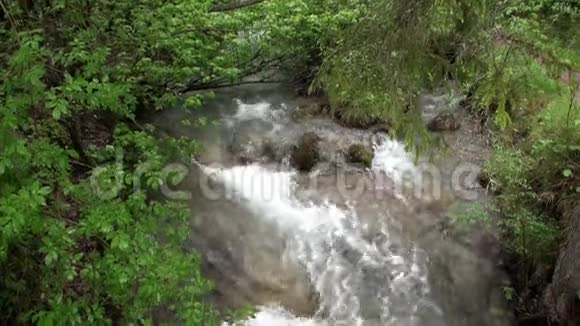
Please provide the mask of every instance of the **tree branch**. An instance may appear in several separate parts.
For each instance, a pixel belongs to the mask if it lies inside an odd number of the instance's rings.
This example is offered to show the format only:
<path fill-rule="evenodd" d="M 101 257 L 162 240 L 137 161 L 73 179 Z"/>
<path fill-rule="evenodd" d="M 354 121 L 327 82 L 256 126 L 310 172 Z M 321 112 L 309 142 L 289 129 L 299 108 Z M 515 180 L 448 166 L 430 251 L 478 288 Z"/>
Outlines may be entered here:
<path fill-rule="evenodd" d="M 247 82 L 243 80 L 250 76 L 254 76 L 262 71 L 274 70 L 278 71 L 277 67 L 285 61 L 283 57 L 264 60 L 259 60 L 259 50 L 254 57 L 243 64 L 238 68 L 240 72 L 238 80 L 243 82 L 241 84 L 254 83 L 272 83 L 279 82 L 275 80 L 273 81 L 268 80 L 273 76 L 264 76 L 260 82 Z M 207 82 L 201 82 L 204 77 L 198 77 L 187 82 L 178 92 L 182 93 L 197 90 L 201 90 L 241 85 L 237 81 L 231 82 L 225 78 L 217 78 Z"/>
<path fill-rule="evenodd" d="M 211 84 L 192 86 L 188 88 L 182 90 L 183 93 L 193 91 L 207 90 L 225 88 L 244 85 L 261 84 L 274 84 L 288 82 L 285 80 L 256 80 L 254 81 L 242 81 L 229 83 L 219 84 Z"/>
<path fill-rule="evenodd" d="M 210 9 L 210 12 L 217 12 L 230 11 L 239 9 L 255 5 L 265 1 L 266 0 L 233 0 L 233 1 L 226 3 L 213 5 Z"/>

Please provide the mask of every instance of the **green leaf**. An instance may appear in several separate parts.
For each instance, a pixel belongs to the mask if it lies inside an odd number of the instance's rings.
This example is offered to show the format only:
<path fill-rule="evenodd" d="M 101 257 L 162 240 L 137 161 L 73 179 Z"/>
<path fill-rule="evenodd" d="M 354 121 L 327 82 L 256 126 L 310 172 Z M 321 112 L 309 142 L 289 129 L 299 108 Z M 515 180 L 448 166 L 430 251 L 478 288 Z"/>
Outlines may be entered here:
<path fill-rule="evenodd" d="M 186 107 L 189 109 L 194 109 L 200 107 L 202 103 L 201 98 L 198 96 L 192 96 L 188 98 L 187 98 L 185 102 Z"/>
<path fill-rule="evenodd" d="M 118 233 L 113 239 L 111 245 L 113 248 L 117 248 L 123 251 L 129 248 L 129 242 L 130 240 L 128 235 L 124 233 Z"/>
<path fill-rule="evenodd" d="M 571 177 L 573 174 L 572 170 L 568 169 L 566 169 L 562 171 L 562 175 L 567 178 Z"/>

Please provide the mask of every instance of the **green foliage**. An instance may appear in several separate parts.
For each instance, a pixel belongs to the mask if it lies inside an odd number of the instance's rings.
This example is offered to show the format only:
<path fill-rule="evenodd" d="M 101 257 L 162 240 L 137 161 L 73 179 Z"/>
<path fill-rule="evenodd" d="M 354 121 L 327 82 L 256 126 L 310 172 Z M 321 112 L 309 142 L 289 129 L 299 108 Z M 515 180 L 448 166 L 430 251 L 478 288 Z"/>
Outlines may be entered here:
<path fill-rule="evenodd" d="M 499 191 L 498 204 L 507 246 L 529 264 L 553 260 L 559 238 L 559 228 L 554 212 L 558 203 L 577 195 L 580 134 L 577 118 L 578 104 L 573 99 L 579 86 L 573 74 L 580 70 L 580 40 L 577 26 L 580 10 L 575 1 L 561 0 L 507 1 L 410 1 L 377 0 L 369 2 L 363 7 L 361 18 L 338 35 L 337 42 L 327 49 L 317 83 L 329 96 L 332 107 L 347 119 L 385 119 L 391 122 L 395 134 L 420 151 L 430 142 L 415 107 L 419 93 L 450 85 L 466 95 L 470 108 L 481 116 L 492 118 L 498 127 L 495 154 L 486 167 L 492 178 L 492 188 Z M 483 215 L 473 209 L 457 217 L 468 224 Z M 561 80 L 567 74 L 567 83 Z"/>
<path fill-rule="evenodd" d="M 480 110 L 493 111 L 497 125 L 503 129 L 512 123 L 512 116 L 516 117 L 524 112 L 534 110 L 534 101 L 538 101 L 540 97 L 559 92 L 563 88 L 557 81 L 548 77 L 547 69 L 539 63 L 525 51 L 510 45 L 506 46 L 498 46 L 491 57 L 485 62 L 488 67 L 488 72 L 469 86 L 475 89 L 474 93 L 475 107 Z"/>
<path fill-rule="evenodd" d="M 406 2 L 387 0 L 369 2 L 360 20 L 341 34 L 334 47 L 327 51 L 318 81 L 330 98 L 332 106 L 355 118 L 362 116 L 386 119 L 392 123 L 396 135 L 405 137 L 408 142 L 417 145 L 414 141 L 418 133 L 428 139 L 415 109 L 418 95 L 424 91 L 444 86 L 449 79 L 461 80 L 464 75 L 478 67 L 479 56 L 491 46 L 492 35 L 486 32 L 491 28 L 496 8 L 494 1 L 434 1 L 430 0 Z"/>
<path fill-rule="evenodd" d="M 563 198 L 575 195 L 575 188 L 580 185 L 579 179 L 580 167 L 578 163 L 580 159 L 580 105 L 576 102 L 572 102 L 567 96 L 562 96 L 553 101 L 539 118 L 538 127 L 533 131 L 531 136 L 534 142 L 531 149 L 531 155 L 538 158 L 538 167 L 545 173 L 541 174 L 536 182 L 543 188 L 560 193 Z"/>
<path fill-rule="evenodd" d="M 211 92 L 181 96 L 185 90 L 204 90 L 242 81 L 243 77 L 274 68 L 287 68 L 300 63 L 321 49 L 341 26 L 355 20 L 357 4 L 350 1 L 269 1 L 261 5 L 227 12 L 212 12 L 213 1 L 104 1 L 42 1 L 3 1 L 0 10 L 0 224 L 0 305 L 3 323 L 76 324 L 150 324 L 156 309 L 168 310 L 175 320 L 194 325 L 221 325 L 217 312 L 203 301 L 212 285 L 200 275 L 200 259 L 196 253 L 183 251 L 191 213 L 184 205 L 168 201 L 156 201 L 151 198 L 164 183 L 173 183 L 184 177 L 163 171 L 166 165 L 177 160 L 189 162 L 200 146 L 193 140 L 158 137 L 150 126 L 141 127 L 135 119 L 144 112 L 178 106 L 195 110 Z M 251 314 L 251 308 L 232 313 L 231 322 Z M 203 117 L 197 121 L 202 125 L 207 122 Z"/>
<path fill-rule="evenodd" d="M 502 223 L 504 227 L 504 231 L 509 232 L 511 250 L 525 259 L 529 263 L 533 264 L 545 262 L 549 262 L 556 256 L 558 247 L 557 244 L 559 230 L 557 225 L 544 217 L 539 216 L 525 209 L 522 209 L 516 213 L 504 215 L 505 219 Z"/>
<path fill-rule="evenodd" d="M 428 138 L 415 108 L 417 96 L 422 92 L 450 86 L 468 94 L 474 108 L 492 115 L 498 126 L 504 129 L 525 111 L 536 109 L 542 105 L 537 102 L 539 97 L 557 92 L 563 88 L 558 82 L 563 72 L 580 70 L 579 40 L 578 29 L 573 27 L 580 16 L 580 11 L 573 1 L 540 0 L 532 1 L 416 1 L 407 3 L 389 0 L 376 0 L 365 5 L 360 20 L 339 34 L 338 40 L 326 51 L 325 60 L 318 78 L 318 85 L 326 91 L 334 109 L 340 111 L 341 116 L 354 120 L 366 120 L 386 119 L 392 123 L 396 137 L 404 137 L 412 147 L 422 146 Z M 417 136 L 422 136 L 424 142 L 415 142 Z"/>
<path fill-rule="evenodd" d="M 494 187 L 501 192 L 497 197 L 502 219 L 501 224 L 508 247 L 515 252 L 530 260 L 546 258 L 546 253 L 551 254 L 547 259 L 553 258 L 556 240 L 555 224 L 546 220 L 539 216 L 541 210 L 530 211 L 528 207 L 536 207 L 538 197 L 529 181 L 538 173 L 534 169 L 534 159 L 520 151 L 498 148 L 495 152 L 494 157 L 487 164 L 487 172 L 493 175 Z M 550 232 L 543 233 L 542 229 Z"/>
<path fill-rule="evenodd" d="M 569 97 L 564 95 L 554 99 L 541 113 L 536 114 L 534 118 L 538 122 L 533 124 L 528 140 L 515 148 L 509 144 L 498 145 L 493 158 L 488 162 L 487 169 L 493 178 L 496 189 L 500 191 L 498 201 L 504 217 L 503 225 L 512 249 L 518 254 L 532 262 L 549 261 L 555 257 L 559 235 L 559 226 L 545 207 L 557 207 L 559 202 L 565 202 L 577 195 L 575 190 L 580 184 L 576 174 L 579 168 L 577 163 L 580 158 L 580 125 L 577 121 L 578 104 L 570 101 Z"/>
<path fill-rule="evenodd" d="M 514 300 L 516 295 L 515 290 L 514 288 L 510 287 L 503 287 L 502 290 L 504 296 L 506 300 L 511 302 L 512 301 Z"/>
<path fill-rule="evenodd" d="M 474 91 L 476 103 L 479 109 L 493 111 L 498 126 L 505 129 L 515 118 L 536 113 L 553 97 L 563 93 L 568 88 L 573 91 L 577 86 L 573 80 L 567 85 L 563 85 L 559 82 L 562 75 L 580 69 L 580 44 L 577 40 L 578 31 L 564 26 L 580 18 L 580 8 L 564 1 L 516 1 L 504 3 L 500 18 L 501 28 L 497 37 L 495 49 L 489 59 L 483 61 L 487 71 L 484 75 L 476 79 L 470 87 Z M 561 23 L 555 25 L 555 20 Z"/>
<path fill-rule="evenodd" d="M 509 19 L 513 21 L 515 25 L 520 24 L 517 19 L 524 19 L 531 22 L 536 21 L 544 25 L 543 29 L 555 32 L 552 35 L 560 39 L 569 41 L 574 39 L 569 37 L 569 33 L 578 33 L 575 23 L 580 16 L 580 7 L 576 1 L 572 0 L 537 0 L 529 1 L 517 0 L 515 1 L 506 1 L 505 6 L 504 15 Z"/>

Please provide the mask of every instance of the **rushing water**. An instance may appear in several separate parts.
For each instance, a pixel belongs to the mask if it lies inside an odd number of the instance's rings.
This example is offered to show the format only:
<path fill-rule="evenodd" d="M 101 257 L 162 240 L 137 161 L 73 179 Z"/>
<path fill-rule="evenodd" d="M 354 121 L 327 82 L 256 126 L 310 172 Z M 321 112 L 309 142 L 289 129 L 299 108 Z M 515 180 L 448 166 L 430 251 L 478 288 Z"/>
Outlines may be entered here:
<path fill-rule="evenodd" d="M 435 202 L 411 197 L 404 191 L 395 191 L 397 184 L 419 173 L 421 167 L 400 143 L 380 134 L 346 129 L 324 119 L 295 122 L 291 115 L 300 101 L 279 88 L 226 90 L 208 104 L 205 110 L 190 116 L 178 111 L 165 113 L 154 121 L 165 132 L 197 138 L 206 145 L 206 150 L 193 169 L 187 188 L 194 193 L 190 202 L 194 212 L 190 245 L 203 253 L 206 273 L 216 282 L 215 304 L 222 308 L 235 308 L 247 303 L 258 306 L 256 317 L 245 322 L 247 326 L 409 325 L 506 325 L 510 319 L 502 312 L 497 288 L 502 275 L 496 269 L 494 259 L 477 241 L 458 241 L 438 231 L 451 206 L 447 195 Z M 314 131 L 324 139 L 321 145 L 323 160 L 311 174 L 299 173 L 287 165 L 289 149 L 305 131 Z M 372 169 L 347 165 L 342 158 L 347 146 L 355 143 L 367 144 L 375 150 Z M 209 116 L 220 124 L 212 127 L 196 128 L 183 126 L 178 121 L 198 114 Z M 261 152 L 265 145 L 273 147 L 271 157 L 267 159 Z"/>

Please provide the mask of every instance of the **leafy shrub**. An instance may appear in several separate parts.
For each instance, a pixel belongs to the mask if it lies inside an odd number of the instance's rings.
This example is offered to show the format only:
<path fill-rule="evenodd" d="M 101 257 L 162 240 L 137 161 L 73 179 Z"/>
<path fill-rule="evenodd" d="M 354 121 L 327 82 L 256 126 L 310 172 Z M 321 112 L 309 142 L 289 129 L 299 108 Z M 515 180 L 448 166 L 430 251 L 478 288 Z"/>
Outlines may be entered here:
<path fill-rule="evenodd" d="M 135 117 L 148 111 L 183 105 L 189 109 L 200 107 L 204 93 L 183 98 L 183 92 L 240 83 L 242 78 L 273 67 L 287 66 L 290 57 L 304 60 L 313 49 L 320 48 L 341 25 L 354 20 L 357 6 L 352 2 L 318 1 L 271 1 L 241 10 L 215 12 L 214 1 L 158 0 L 141 1 L 27 1 L 5 0 L 0 5 L 0 269 L 0 306 L 2 323 L 77 324 L 149 324 L 156 310 L 165 309 L 178 321 L 194 325 L 219 325 L 218 313 L 204 301 L 212 285 L 201 276 L 199 255 L 182 249 L 192 212 L 183 204 L 153 200 L 152 196 L 166 180 L 162 167 L 175 160 L 189 160 L 199 147 L 194 141 L 155 136 L 150 128 L 142 129 Z M 236 319 L 246 316 L 250 310 L 231 313 Z"/>
<path fill-rule="evenodd" d="M 516 148 L 498 144 L 493 157 L 487 164 L 487 171 L 493 176 L 494 186 L 499 191 L 498 200 L 504 218 L 503 225 L 513 251 L 534 262 L 553 259 L 556 252 L 559 234 L 559 227 L 550 207 L 555 208 L 559 202 L 571 196 L 577 196 L 578 180 L 578 162 L 580 158 L 580 125 L 576 117 L 579 105 L 570 102 L 569 96 L 559 96 L 543 111 L 535 116 L 539 123 L 532 124 L 532 129 L 528 141 Z"/>
<path fill-rule="evenodd" d="M 491 209 L 479 203 L 470 204 L 462 205 L 459 212 L 455 217 L 455 221 L 460 224 L 461 227 L 470 228 L 479 225 L 487 226 L 491 221 L 487 210 Z"/>

